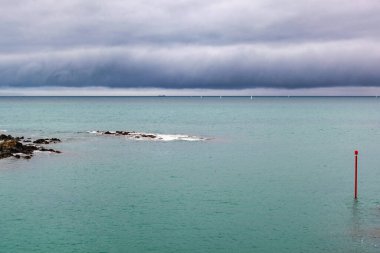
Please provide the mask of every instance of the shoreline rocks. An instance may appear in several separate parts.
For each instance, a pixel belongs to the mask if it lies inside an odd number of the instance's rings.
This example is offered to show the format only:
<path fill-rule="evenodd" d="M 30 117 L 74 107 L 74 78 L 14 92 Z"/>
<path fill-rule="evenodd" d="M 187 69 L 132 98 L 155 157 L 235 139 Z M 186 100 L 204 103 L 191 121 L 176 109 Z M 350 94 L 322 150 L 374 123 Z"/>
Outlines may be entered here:
<path fill-rule="evenodd" d="M 8 158 L 9 157 L 13 157 L 18 159 L 22 158 L 27 159 L 31 159 L 35 151 L 47 152 L 58 153 L 62 152 L 57 150 L 52 149 L 48 149 L 44 147 L 39 145 L 34 145 L 37 144 L 47 144 L 60 142 L 60 140 L 56 138 L 52 138 L 40 139 L 32 142 L 35 144 L 30 143 L 33 141 L 29 138 L 25 139 L 22 135 L 22 137 L 14 137 L 10 135 L 0 134 L 0 159 Z M 23 144 L 25 143 L 29 143 L 31 144 Z"/>

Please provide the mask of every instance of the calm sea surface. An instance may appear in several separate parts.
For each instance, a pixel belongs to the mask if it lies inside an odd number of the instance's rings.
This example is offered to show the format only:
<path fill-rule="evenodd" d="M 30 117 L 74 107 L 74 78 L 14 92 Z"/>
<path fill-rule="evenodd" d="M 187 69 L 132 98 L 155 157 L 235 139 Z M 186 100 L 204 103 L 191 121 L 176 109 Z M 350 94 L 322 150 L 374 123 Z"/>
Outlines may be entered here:
<path fill-rule="evenodd" d="M 37 153 L 32 160 L 5 159 L 0 161 L 0 252 L 262 252 L 308 252 L 312 253 L 327 252 L 380 252 L 380 99 L 372 98 L 215 98 L 174 98 L 168 97 L 142 98 L 118 97 L 114 98 L 92 97 L 41 98 L 1 97 L 0 102 L 0 129 L 17 136 L 46 137 L 58 137 L 64 141 L 51 147 L 64 152 L 60 154 Z M 121 137 L 99 136 L 85 132 L 92 130 L 129 130 L 167 134 L 187 134 L 213 138 L 208 141 L 179 141 L 167 142 L 128 140 Z M 353 201 L 353 152 L 359 149 L 359 201 Z"/>

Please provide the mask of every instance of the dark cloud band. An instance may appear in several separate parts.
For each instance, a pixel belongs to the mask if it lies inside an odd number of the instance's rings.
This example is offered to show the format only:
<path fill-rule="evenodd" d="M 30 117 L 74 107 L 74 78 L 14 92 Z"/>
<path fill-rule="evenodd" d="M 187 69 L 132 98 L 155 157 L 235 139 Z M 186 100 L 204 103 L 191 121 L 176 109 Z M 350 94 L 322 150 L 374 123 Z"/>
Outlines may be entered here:
<path fill-rule="evenodd" d="M 69 86 L 73 87 L 92 86 L 127 87 L 196 88 L 233 89 L 260 87 L 290 88 L 342 86 L 380 86 L 380 74 L 376 68 L 380 63 L 379 29 L 380 17 L 380 2 L 374 0 L 356 1 L 275 1 L 250 1 L 246 0 L 230 1 L 173 1 L 165 0 L 123 1 L 119 0 L 101 1 L 77 1 L 71 0 L 60 2 L 48 0 L 25 1 L 15 0 L 0 2 L 0 86 L 22 87 L 29 86 Z"/>

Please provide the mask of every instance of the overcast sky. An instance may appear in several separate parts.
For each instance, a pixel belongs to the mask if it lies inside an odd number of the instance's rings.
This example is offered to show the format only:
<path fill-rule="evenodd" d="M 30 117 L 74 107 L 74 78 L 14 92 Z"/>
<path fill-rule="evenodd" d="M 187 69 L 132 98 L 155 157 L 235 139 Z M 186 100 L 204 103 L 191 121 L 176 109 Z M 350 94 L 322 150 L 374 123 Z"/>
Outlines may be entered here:
<path fill-rule="evenodd" d="M 314 1 L 278 0 L 217 0 L 134 0 L 67 0 L 63 1 L 49 0 L 0 0 L 0 87 L 7 88 L 49 86 L 82 87 L 143 88 L 148 87 L 173 89 L 180 88 L 225 89 L 275 88 L 280 89 L 359 86 L 380 86 L 380 0 L 318 0 Z"/>

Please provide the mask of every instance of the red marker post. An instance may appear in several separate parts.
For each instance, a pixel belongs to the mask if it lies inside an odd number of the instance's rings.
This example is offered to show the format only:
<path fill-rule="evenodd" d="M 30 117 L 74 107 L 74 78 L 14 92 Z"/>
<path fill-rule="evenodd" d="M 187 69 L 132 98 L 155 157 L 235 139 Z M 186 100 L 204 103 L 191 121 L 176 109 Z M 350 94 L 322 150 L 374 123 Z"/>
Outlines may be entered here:
<path fill-rule="evenodd" d="M 355 171 L 354 188 L 354 198 L 357 199 L 357 195 L 358 183 L 358 150 L 356 150 L 354 151 L 355 157 Z"/>

